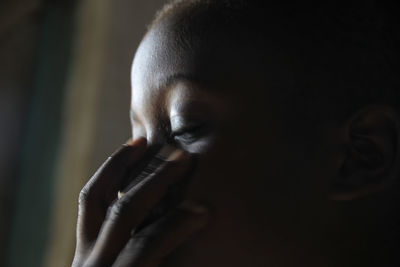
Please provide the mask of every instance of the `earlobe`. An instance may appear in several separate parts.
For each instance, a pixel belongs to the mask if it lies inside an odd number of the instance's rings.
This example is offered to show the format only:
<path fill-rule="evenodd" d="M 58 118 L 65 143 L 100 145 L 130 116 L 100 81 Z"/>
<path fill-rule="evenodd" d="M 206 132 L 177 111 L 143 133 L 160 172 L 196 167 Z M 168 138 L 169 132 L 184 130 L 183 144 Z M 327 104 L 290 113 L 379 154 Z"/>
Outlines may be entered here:
<path fill-rule="evenodd" d="M 400 132 L 398 116 L 393 109 L 386 107 L 371 106 L 358 112 L 348 120 L 344 130 L 344 137 L 343 141 L 346 148 L 342 156 L 343 159 L 333 183 L 331 193 L 331 198 L 338 200 L 351 200 L 376 193 L 383 190 L 390 185 L 397 179 L 399 163 L 399 138 Z"/>

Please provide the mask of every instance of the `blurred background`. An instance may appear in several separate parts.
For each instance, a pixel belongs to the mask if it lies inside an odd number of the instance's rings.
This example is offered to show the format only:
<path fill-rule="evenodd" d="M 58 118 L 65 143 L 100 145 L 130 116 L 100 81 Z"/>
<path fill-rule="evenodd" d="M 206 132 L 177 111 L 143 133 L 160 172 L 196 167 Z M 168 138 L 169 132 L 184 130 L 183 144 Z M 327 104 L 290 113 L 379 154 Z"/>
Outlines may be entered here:
<path fill-rule="evenodd" d="M 57 267 L 70 266 L 75 246 L 75 227 L 77 212 L 77 199 L 80 189 L 106 157 L 130 137 L 129 111 L 130 85 L 130 66 L 136 49 L 156 10 L 163 6 L 164 0 L 1 0 L 0 9 L 0 266 L 9 267 Z"/>

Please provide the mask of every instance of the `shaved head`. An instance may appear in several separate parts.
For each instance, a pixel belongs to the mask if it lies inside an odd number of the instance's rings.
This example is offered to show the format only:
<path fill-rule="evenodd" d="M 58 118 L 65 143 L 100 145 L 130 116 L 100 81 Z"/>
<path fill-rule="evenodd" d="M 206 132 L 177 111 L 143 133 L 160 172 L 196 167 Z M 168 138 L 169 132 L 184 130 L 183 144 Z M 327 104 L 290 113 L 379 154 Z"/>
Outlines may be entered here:
<path fill-rule="evenodd" d="M 276 79 L 278 94 L 292 102 L 291 106 L 302 105 L 301 110 L 305 110 L 304 106 L 319 104 L 318 108 L 327 111 L 316 113 L 324 119 L 328 116 L 335 118 L 345 117 L 362 106 L 373 104 L 383 104 L 392 106 L 398 109 L 399 89 L 398 67 L 399 58 L 396 46 L 398 38 L 397 23 L 393 23 L 393 8 L 389 5 L 380 5 L 374 1 L 350 1 L 343 5 L 327 2 L 312 3 L 305 1 L 290 4 L 279 1 L 249 1 L 231 0 L 225 1 L 177 0 L 165 5 L 157 14 L 149 30 L 161 23 L 170 23 L 177 44 L 190 51 L 208 50 L 216 54 L 214 62 L 208 58 L 204 65 L 218 64 L 217 60 L 224 61 L 235 59 L 236 64 L 224 64 L 230 68 L 220 68 L 218 75 L 225 71 L 225 78 L 235 79 L 234 71 L 241 72 L 241 76 L 247 75 L 254 79 Z M 279 73 L 287 73 L 283 76 L 274 74 L 274 69 L 279 69 Z M 312 108 L 309 114 L 316 114 Z"/>
<path fill-rule="evenodd" d="M 388 23 L 388 13 L 370 1 L 347 2 L 346 6 L 322 2 L 312 5 L 306 1 L 289 4 L 274 2 L 221 0 L 207 1 L 173 1 L 159 12 L 137 50 L 132 66 L 132 88 L 131 111 L 133 138 L 145 137 L 151 147 L 167 143 L 198 155 L 199 165 L 187 195 L 188 199 L 199 199 L 213 207 L 213 221 L 203 234 L 189 241 L 169 259 L 170 266 L 373 266 L 372 258 L 381 260 L 397 254 L 398 235 L 399 213 L 400 120 L 398 114 L 399 97 L 394 23 Z M 382 244 L 392 242 L 388 249 Z"/>

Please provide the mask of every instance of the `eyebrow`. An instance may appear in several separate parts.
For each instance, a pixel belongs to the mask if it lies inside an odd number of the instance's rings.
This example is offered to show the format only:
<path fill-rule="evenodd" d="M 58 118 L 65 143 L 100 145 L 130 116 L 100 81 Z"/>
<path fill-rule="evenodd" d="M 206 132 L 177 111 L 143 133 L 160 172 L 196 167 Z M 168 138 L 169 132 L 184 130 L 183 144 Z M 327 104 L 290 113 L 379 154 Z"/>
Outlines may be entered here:
<path fill-rule="evenodd" d="M 199 84 L 203 83 L 201 79 L 198 78 L 193 75 L 191 75 L 180 73 L 174 73 L 176 74 L 169 75 L 164 78 L 161 78 L 157 83 L 157 84 L 156 88 L 159 89 L 164 88 L 168 89 L 168 91 L 177 83 L 182 81 L 187 82 L 189 82 Z M 139 117 L 135 111 L 131 108 L 130 109 L 130 118 L 131 122 L 135 121 L 136 122 L 142 123 Z"/>

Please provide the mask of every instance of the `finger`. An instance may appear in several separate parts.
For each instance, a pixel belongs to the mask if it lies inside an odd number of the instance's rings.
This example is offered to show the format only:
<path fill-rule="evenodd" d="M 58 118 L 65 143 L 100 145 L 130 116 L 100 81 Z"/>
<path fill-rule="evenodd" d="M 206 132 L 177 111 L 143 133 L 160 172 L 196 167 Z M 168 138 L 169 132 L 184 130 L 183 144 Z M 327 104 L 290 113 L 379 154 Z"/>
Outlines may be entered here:
<path fill-rule="evenodd" d="M 149 212 L 162 198 L 165 194 L 169 185 L 186 176 L 183 175 L 190 169 L 192 162 L 188 154 L 181 150 L 176 150 L 164 164 L 138 184 L 127 192 L 122 198 L 115 202 L 109 213 L 103 225 L 98 238 L 89 257 L 90 266 L 102 266 L 103 263 L 111 264 L 126 244 L 130 237 L 132 229 L 139 225 L 149 213 Z"/>
<path fill-rule="evenodd" d="M 126 267 L 130 266 L 141 267 L 157 267 L 162 261 L 168 255 L 194 233 L 203 228 L 206 224 L 209 218 L 208 209 L 204 206 L 191 203 L 186 205 L 182 206 L 164 218 L 152 224 L 133 236 L 128 242 L 118 257 L 114 265 L 117 267 Z"/>
<path fill-rule="evenodd" d="M 96 239 L 106 215 L 107 209 L 115 197 L 120 187 L 121 182 L 125 176 L 130 166 L 139 160 L 146 150 L 146 139 L 140 138 L 129 144 L 125 145 L 108 158 L 87 183 L 81 191 L 79 198 L 79 210 L 77 230 L 77 247 L 80 249 L 91 245 Z"/>

